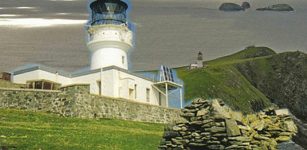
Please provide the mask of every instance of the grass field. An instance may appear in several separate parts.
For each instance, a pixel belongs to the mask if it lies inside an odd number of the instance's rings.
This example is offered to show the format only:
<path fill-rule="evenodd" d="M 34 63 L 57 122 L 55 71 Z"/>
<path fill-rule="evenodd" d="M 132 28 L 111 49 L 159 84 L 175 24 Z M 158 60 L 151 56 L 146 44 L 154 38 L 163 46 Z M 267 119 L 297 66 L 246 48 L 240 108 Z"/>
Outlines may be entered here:
<path fill-rule="evenodd" d="M 134 150 L 156 150 L 162 136 L 164 125 L 160 124 L 156 124 L 135 122 L 118 120 L 92 120 L 73 118 L 67 118 L 59 117 L 55 115 L 42 113 L 16 110 L 0 109 L 0 146 L 8 147 L 14 149 L 14 147 L 19 150 L 40 149 L 64 150 L 68 149 L 72 150 L 87 149 L 92 150 L 96 149 L 107 150 L 115 150 L 119 149 Z"/>

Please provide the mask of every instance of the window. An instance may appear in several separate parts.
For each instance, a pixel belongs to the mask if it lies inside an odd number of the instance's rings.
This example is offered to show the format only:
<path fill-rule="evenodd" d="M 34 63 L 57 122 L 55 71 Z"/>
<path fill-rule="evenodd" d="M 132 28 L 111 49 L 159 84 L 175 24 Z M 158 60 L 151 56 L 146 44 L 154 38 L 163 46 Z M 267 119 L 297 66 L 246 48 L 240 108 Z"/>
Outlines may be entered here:
<path fill-rule="evenodd" d="M 102 94 L 101 81 L 97 81 L 98 88 L 99 92 L 98 92 L 101 97 Z"/>
<path fill-rule="evenodd" d="M 135 99 L 137 99 L 137 84 L 134 85 L 135 95 Z"/>
<path fill-rule="evenodd" d="M 52 90 L 52 83 L 48 82 L 43 82 L 43 89 L 50 90 Z"/>
<path fill-rule="evenodd" d="M 149 102 L 150 102 L 150 89 L 148 87 L 146 90 L 146 101 Z"/>
<path fill-rule="evenodd" d="M 33 82 L 28 82 L 27 84 L 29 89 L 34 89 Z"/>
<path fill-rule="evenodd" d="M 130 100 L 134 99 L 134 89 L 130 89 L 129 87 L 129 99 L 132 99 Z"/>
<path fill-rule="evenodd" d="M 160 92 L 159 93 L 159 105 L 162 106 L 162 96 Z"/>
<path fill-rule="evenodd" d="M 125 58 L 126 57 L 122 56 L 122 64 L 126 63 L 125 62 Z"/>
<path fill-rule="evenodd" d="M 35 83 L 35 89 L 43 89 L 42 81 L 38 81 L 36 82 Z"/>
<path fill-rule="evenodd" d="M 37 80 L 39 81 L 27 81 L 27 88 L 32 89 L 37 89 L 52 90 L 58 90 L 60 88 L 61 84 L 55 83 L 56 82 L 41 80 L 42 81 Z"/>

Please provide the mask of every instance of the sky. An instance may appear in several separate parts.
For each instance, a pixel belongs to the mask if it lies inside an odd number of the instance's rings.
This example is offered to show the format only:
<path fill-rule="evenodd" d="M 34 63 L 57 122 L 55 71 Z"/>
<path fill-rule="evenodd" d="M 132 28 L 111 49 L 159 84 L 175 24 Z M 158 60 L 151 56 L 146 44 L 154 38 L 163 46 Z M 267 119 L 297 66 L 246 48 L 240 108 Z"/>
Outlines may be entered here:
<path fill-rule="evenodd" d="M 301 51 L 307 52 L 307 1 L 303 0 L 265 0 L 249 1 L 252 7 L 250 10 L 238 12 L 222 12 L 218 10 L 219 5 L 227 0 L 130 0 L 130 21 L 133 22 L 136 28 L 135 34 L 136 38 L 134 49 L 131 53 L 130 61 L 132 70 L 146 70 L 157 69 L 161 65 L 165 65 L 173 67 L 187 65 L 194 62 L 197 56 L 198 51 L 204 52 L 204 59 L 208 60 L 227 55 L 243 49 L 248 46 L 252 45 L 261 46 L 268 46 L 279 52 L 300 50 Z M 69 71 L 74 71 L 89 65 L 89 52 L 86 46 L 86 32 L 84 26 L 88 18 L 87 7 L 87 0 L 1 0 L 0 5 L 0 71 L 9 71 L 21 65 L 32 63 L 37 63 Z M 276 3 L 287 3 L 294 7 L 295 12 L 259 12 L 254 9 L 268 6 Z M 226 1 L 240 4 L 244 1 L 238 0 L 230 0 Z"/>

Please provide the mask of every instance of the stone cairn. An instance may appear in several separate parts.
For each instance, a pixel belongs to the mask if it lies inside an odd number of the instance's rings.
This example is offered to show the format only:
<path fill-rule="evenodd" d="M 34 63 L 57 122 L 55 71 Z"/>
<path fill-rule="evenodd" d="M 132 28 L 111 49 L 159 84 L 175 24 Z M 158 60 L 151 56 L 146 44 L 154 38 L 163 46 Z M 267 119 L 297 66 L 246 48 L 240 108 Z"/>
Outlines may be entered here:
<path fill-rule="evenodd" d="M 166 127 L 159 149 L 162 150 L 179 150 L 183 149 L 192 150 L 201 150 L 210 149 L 214 150 L 219 149 L 229 149 L 272 150 L 276 149 L 278 143 L 289 141 L 297 132 L 297 128 L 291 118 L 287 109 L 277 110 L 270 109 L 254 114 L 244 115 L 240 112 L 233 111 L 220 100 L 211 100 L 195 99 L 192 104 L 184 108 L 181 115 L 184 119 L 182 121 L 178 121 L 175 125 Z"/>

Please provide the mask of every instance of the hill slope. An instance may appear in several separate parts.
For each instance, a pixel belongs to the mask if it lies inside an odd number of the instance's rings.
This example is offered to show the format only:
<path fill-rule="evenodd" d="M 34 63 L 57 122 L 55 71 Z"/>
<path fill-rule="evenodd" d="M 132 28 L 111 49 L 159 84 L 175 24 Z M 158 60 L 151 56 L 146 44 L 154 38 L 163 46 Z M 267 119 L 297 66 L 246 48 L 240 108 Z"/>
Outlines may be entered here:
<path fill-rule="evenodd" d="M 177 69 L 178 74 L 180 78 L 184 81 L 185 87 L 185 99 L 192 99 L 197 97 L 201 97 L 205 99 L 222 98 L 231 107 L 236 110 L 239 110 L 247 113 L 261 110 L 262 109 L 271 105 L 270 100 L 260 91 L 251 84 L 238 70 L 235 65 L 236 64 L 256 59 L 260 59 L 270 57 L 276 52 L 268 48 L 262 47 L 248 47 L 248 48 L 235 54 L 220 58 L 208 62 L 204 62 L 208 65 L 205 69 L 199 69 L 189 70 L 185 68 L 181 68 Z"/>
<path fill-rule="evenodd" d="M 276 104 L 281 107 L 286 107 L 290 109 L 293 114 L 297 117 L 307 122 L 307 58 L 307 54 L 299 52 L 288 52 L 277 54 L 269 58 L 248 61 L 237 64 L 236 67 L 253 85 L 271 99 L 270 100 Z"/>
<path fill-rule="evenodd" d="M 156 149 L 159 144 L 159 140 L 162 135 L 164 125 L 160 124 L 141 123 L 128 121 L 114 120 L 91 120 L 72 118 L 65 118 L 54 115 L 42 113 L 12 110 L 0 109 L 0 149 L 8 148 L 21 150 L 26 149 L 73 149 L 128 149 L 140 150 L 147 149 L 145 150 Z"/>

